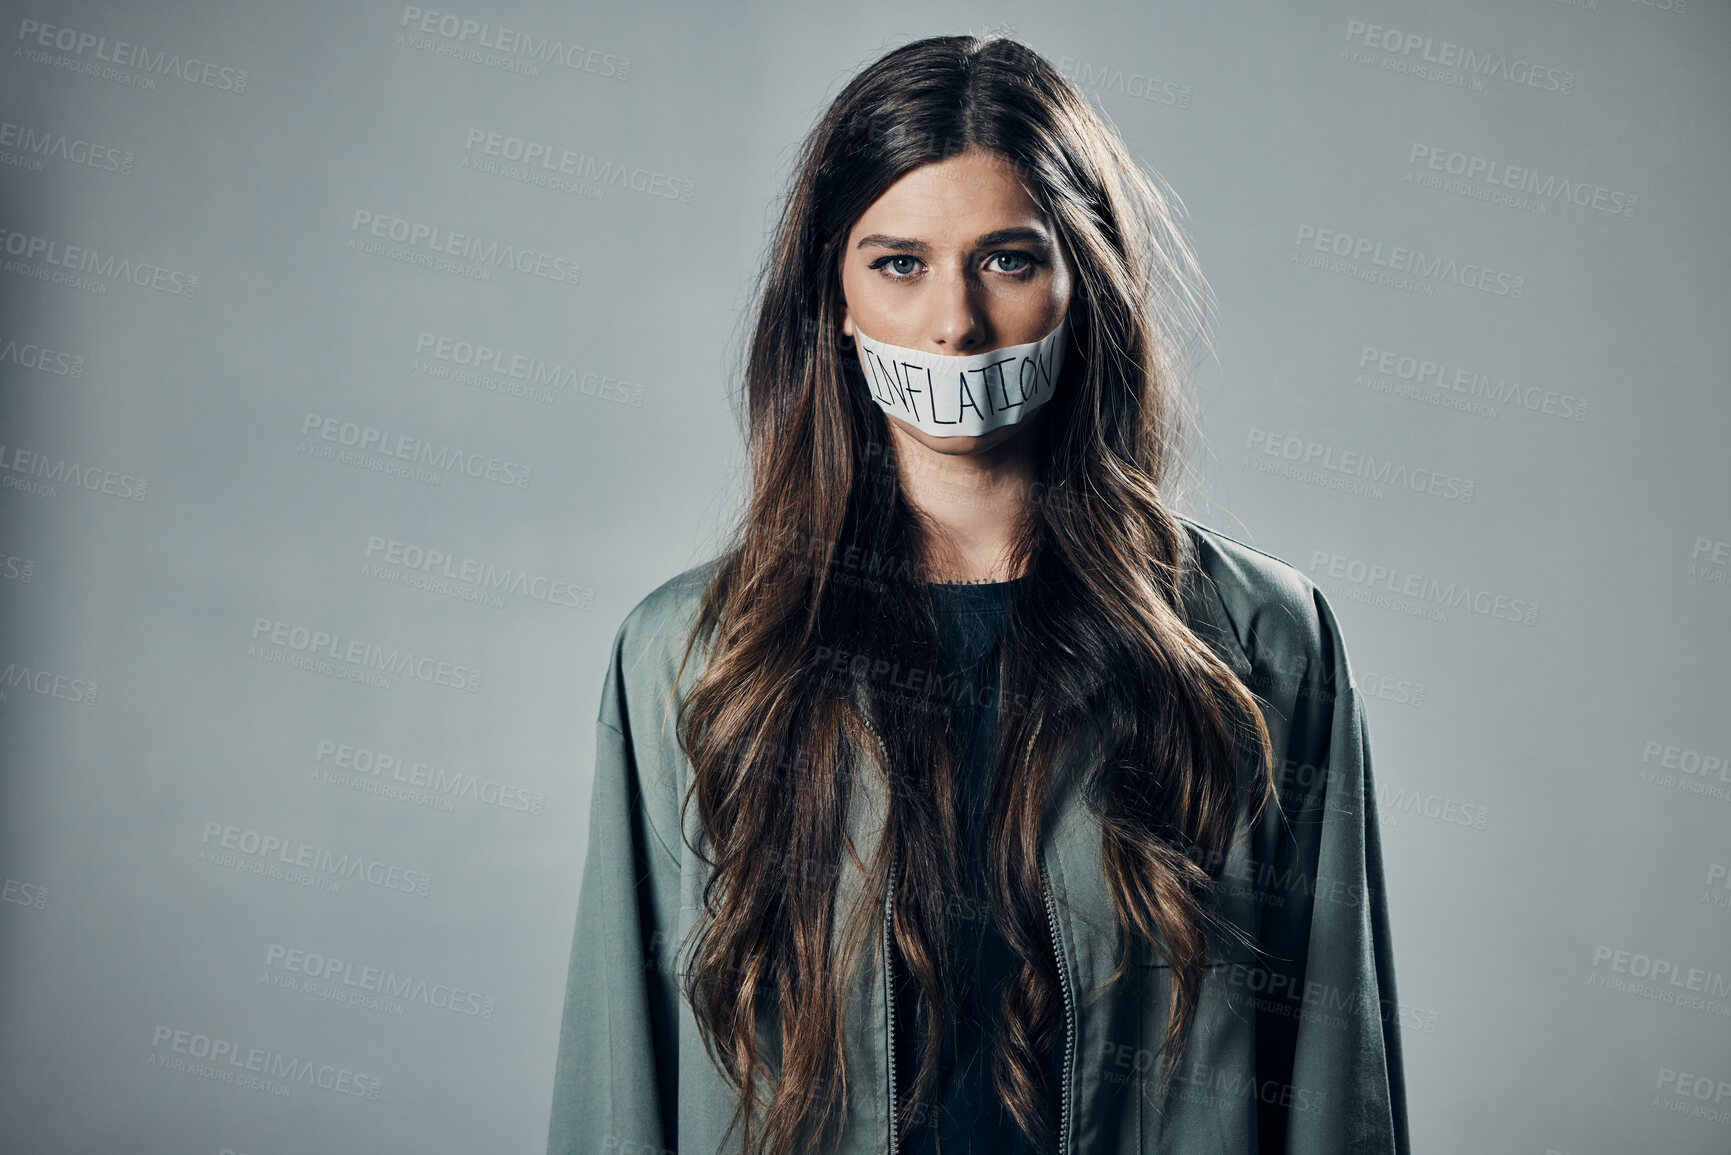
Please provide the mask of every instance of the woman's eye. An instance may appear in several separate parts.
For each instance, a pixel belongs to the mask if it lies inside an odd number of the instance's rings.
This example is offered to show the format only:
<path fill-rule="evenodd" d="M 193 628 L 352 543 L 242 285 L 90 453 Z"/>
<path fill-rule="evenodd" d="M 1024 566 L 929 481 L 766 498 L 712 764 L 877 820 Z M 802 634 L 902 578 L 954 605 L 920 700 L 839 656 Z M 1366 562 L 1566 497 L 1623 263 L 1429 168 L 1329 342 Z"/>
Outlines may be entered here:
<path fill-rule="evenodd" d="M 890 255 L 879 259 L 871 264 L 871 269 L 881 269 L 887 266 L 897 266 L 893 271 L 897 278 L 910 276 L 916 269 L 912 267 L 902 267 L 898 264 L 903 261 L 917 266 L 917 258 L 904 255 Z"/>
<path fill-rule="evenodd" d="M 1014 276 L 1025 274 L 1041 262 L 1029 253 L 1017 251 L 1004 251 L 993 254 L 987 258 L 987 265 L 1000 274 Z M 886 270 L 892 279 L 910 279 L 919 269 L 921 262 L 917 257 L 899 254 L 882 256 L 868 266 L 874 270 Z M 1007 262 L 1008 266 L 1001 263 L 993 267 L 993 262 Z"/>
<path fill-rule="evenodd" d="M 988 260 L 993 261 L 999 261 L 1007 258 L 1013 261 L 1022 262 L 1008 268 L 1000 266 L 998 271 L 1008 273 L 1022 273 L 1034 265 L 1033 257 L 1028 253 L 1012 251 L 1007 251 L 993 254 Z"/>

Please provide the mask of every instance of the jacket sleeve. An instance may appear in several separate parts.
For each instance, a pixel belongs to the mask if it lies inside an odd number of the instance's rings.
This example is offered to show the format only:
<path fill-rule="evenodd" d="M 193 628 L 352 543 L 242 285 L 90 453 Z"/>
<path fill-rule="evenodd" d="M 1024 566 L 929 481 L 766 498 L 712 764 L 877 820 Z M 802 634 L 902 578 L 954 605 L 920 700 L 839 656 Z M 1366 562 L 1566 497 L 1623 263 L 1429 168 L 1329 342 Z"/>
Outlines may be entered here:
<path fill-rule="evenodd" d="M 1283 565 L 1265 570 L 1280 592 L 1254 597 L 1241 606 L 1252 687 L 1261 695 L 1274 746 L 1278 806 L 1269 804 L 1258 824 L 1257 876 L 1264 912 L 1253 998 L 1257 1012 L 1257 1080 L 1266 1092 L 1258 1109 L 1259 1150 L 1290 1155 L 1409 1155 L 1404 1071 L 1376 803 L 1364 706 L 1353 681 L 1338 623 L 1322 591 Z"/>
<path fill-rule="evenodd" d="M 671 958 L 679 905 L 680 860 L 646 816 L 641 775 L 659 768 L 640 767 L 621 675 L 625 625 L 615 642 L 598 719 L 588 842 L 572 942 L 555 1074 L 547 1155 L 632 1151 L 655 1152 L 676 1149 L 678 992 Z"/>
<path fill-rule="evenodd" d="M 1312 1092 L 1311 1108 L 1290 1113 L 1286 1148 L 1293 1155 L 1409 1153 L 1402 1046 L 1367 721 L 1332 609 L 1320 591 L 1313 591 L 1321 649 L 1294 709 L 1295 721 L 1312 713 L 1316 725 L 1293 727 L 1295 749 L 1285 765 L 1311 765 L 1317 770 L 1301 782 L 1292 816 L 1300 874 L 1309 874 L 1310 915 L 1293 1062 L 1292 1085 Z"/>

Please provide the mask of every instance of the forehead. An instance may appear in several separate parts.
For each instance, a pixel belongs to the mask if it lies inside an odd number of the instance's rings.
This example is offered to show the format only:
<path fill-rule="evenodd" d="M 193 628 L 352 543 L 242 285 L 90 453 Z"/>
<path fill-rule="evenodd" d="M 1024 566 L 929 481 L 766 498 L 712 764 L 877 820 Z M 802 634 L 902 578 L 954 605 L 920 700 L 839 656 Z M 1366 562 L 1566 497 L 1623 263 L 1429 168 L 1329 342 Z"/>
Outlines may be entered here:
<path fill-rule="evenodd" d="M 868 232 L 894 232 L 898 235 L 919 237 L 937 244 L 951 242 L 963 246 L 981 234 L 1004 226 L 1042 224 L 1044 216 L 1026 189 L 1013 163 L 998 153 L 972 147 L 962 153 L 915 168 L 894 182 L 865 212 L 852 230 L 855 237 Z"/>

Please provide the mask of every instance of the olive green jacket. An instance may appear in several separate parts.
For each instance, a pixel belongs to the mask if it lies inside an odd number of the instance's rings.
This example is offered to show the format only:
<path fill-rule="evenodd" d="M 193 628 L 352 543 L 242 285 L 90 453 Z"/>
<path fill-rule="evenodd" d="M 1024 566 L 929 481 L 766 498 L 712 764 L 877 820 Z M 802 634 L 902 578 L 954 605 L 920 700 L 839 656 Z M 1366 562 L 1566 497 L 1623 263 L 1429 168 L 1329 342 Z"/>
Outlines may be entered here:
<path fill-rule="evenodd" d="M 1402 1052 L 1366 721 L 1332 610 L 1313 584 L 1289 564 L 1187 520 L 1184 617 L 1257 694 L 1276 753 L 1280 806 L 1268 806 L 1253 827 L 1241 812 L 1239 834 L 1216 877 L 1222 911 L 1255 948 L 1212 934 L 1206 978 L 1189 1043 L 1163 1097 L 1157 1049 L 1164 1030 L 1171 971 L 1155 950 L 1137 940 L 1132 974 L 1108 987 L 1121 939 L 1102 871 L 1100 829 L 1062 767 L 1088 765 L 1090 736 L 1069 734 L 1041 835 L 1047 907 L 1058 949 L 1065 1007 L 1065 1047 L 1058 1148 L 1062 1154 L 1284 1152 L 1303 1155 L 1409 1152 Z M 680 574 L 645 597 L 617 631 L 600 707 L 590 823 L 556 1066 L 548 1155 L 715 1153 L 733 1113 L 734 1096 L 710 1060 L 679 988 L 679 948 L 701 909 L 705 871 L 685 842 L 701 845 L 694 806 L 683 837 L 679 806 L 692 774 L 663 709 L 694 613 L 716 562 Z M 857 971 L 846 1006 L 848 1098 L 838 1152 L 896 1152 L 892 1026 L 882 937 Z M 863 861 L 870 862 L 885 810 L 881 775 L 854 773 L 848 832 Z M 837 926 L 859 900 L 875 903 L 875 933 L 887 928 L 894 894 L 862 894 L 862 876 L 850 861 L 838 878 Z M 680 695 L 694 682 L 704 653 L 698 650 L 682 676 Z"/>

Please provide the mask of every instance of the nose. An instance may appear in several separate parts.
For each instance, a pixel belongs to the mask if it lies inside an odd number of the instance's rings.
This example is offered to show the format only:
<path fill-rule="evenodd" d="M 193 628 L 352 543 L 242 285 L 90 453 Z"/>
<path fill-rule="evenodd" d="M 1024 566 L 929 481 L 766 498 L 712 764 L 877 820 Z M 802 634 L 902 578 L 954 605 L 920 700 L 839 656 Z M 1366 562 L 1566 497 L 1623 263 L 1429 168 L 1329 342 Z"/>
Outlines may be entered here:
<path fill-rule="evenodd" d="M 927 327 L 930 340 L 948 355 L 965 355 L 978 349 L 989 337 L 986 317 L 976 297 L 975 287 L 965 274 L 955 273 L 949 276 L 936 279 L 929 290 Z"/>

